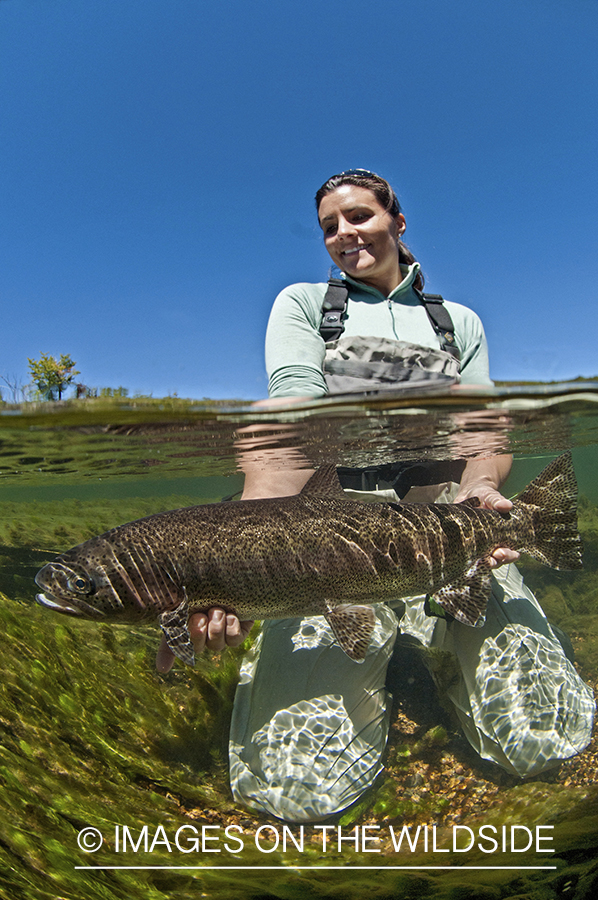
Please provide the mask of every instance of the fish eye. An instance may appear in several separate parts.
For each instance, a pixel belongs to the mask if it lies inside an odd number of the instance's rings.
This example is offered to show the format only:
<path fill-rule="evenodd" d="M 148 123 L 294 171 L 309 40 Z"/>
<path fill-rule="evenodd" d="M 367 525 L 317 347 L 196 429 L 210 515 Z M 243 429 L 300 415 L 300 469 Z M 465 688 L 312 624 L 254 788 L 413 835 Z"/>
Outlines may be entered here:
<path fill-rule="evenodd" d="M 95 591 L 95 587 L 90 578 L 80 575 L 74 575 L 68 582 L 69 589 L 76 593 L 85 594 L 90 594 Z"/>

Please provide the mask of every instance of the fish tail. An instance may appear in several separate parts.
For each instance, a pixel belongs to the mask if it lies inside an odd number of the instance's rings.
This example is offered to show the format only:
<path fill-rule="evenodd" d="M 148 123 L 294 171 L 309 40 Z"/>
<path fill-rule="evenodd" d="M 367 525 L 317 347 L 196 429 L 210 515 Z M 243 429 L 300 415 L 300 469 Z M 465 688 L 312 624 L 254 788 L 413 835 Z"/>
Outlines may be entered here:
<path fill-rule="evenodd" d="M 514 500 L 515 505 L 521 504 L 531 513 L 532 519 L 534 539 L 522 549 L 527 553 L 546 565 L 556 569 L 578 569 L 582 567 L 582 555 L 583 547 L 577 524 L 577 484 L 571 455 L 568 451 L 549 464 Z"/>

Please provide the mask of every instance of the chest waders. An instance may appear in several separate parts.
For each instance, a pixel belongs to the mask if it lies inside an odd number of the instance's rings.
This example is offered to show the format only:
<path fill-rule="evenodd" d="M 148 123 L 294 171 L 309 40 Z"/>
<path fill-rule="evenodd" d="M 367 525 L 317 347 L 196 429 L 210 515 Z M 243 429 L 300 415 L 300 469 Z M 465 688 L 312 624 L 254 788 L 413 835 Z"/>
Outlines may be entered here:
<path fill-rule="evenodd" d="M 407 390 L 426 386 L 447 387 L 459 381 L 460 357 L 455 341 L 453 322 L 440 295 L 425 294 L 415 289 L 440 343 L 440 348 L 431 348 L 404 341 L 368 336 L 348 336 L 343 334 L 349 290 L 343 279 L 330 279 L 322 307 L 322 319 L 319 331 L 326 344 L 324 375 L 330 393 L 336 394 Z M 401 499 L 414 486 L 434 485 L 449 482 L 459 482 L 465 465 L 465 460 L 427 461 L 401 462 L 363 468 L 338 467 L 338 473 L 343 487 L 359 491 L 371 491 L 393 488 Z"/>

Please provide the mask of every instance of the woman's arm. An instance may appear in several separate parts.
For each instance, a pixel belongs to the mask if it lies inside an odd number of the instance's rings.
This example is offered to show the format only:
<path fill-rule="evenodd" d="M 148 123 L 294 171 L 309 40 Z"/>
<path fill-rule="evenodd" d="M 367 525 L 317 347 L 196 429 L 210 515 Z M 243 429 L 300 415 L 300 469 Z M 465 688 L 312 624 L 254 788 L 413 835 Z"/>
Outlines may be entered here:
<path fill-rule="evenodd" d="M 328 392 L 323 374 L 323 364 L 325 352 L 324 342 L 319 333 L 322 303 L 326 289 L 326 285 L 305 283 L 292 285 L 284 289 L 276 298 L 270 315 L 266 334 L 265 353 L 266 367 L 269 378 L 269 397 L 322 397 Z"/>

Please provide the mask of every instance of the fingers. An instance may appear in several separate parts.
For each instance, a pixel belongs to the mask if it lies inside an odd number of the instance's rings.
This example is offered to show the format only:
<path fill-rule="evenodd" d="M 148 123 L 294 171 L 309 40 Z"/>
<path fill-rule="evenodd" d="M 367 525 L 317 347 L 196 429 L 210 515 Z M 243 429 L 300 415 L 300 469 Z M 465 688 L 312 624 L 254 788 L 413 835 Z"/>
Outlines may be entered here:
<path fill-rule="evenodd" d="M 469 490 L 459 492 L 454 502 L 458 503 L 470 497 L 477 497 L 482 507 L 490 509 L 494 509 L 500 512 L 508 512 L 513 506 L 512 501 L 504 497 L 498 490 L 484 486 L 480 486 L 476 489 L 475 487 Z"/>
<path fill-rule="evenodd" d="M 503 496 L 498 492 L 496 491 L 491 493 L 484 498 L 483 504 L 488 508 L 494 509 L 500 512 L 508 512 L 513 506 L 513 502 Z"/>
<path fill-rule="evenodd" d="M 254 623 L 253 620 L 241 621 L 233 614 L 226 614 L 226 628 L 225 635 L 226 645 L 230 647 L 235 647 L 240 645 L 246 638 L 249 634 Z"/>
<path fill-rule="evenodd" d="M 234 614 L 226 614 L 223 610 L 216 608 L 208 611 L 207 636 L 205 644 L 201 647 L 202 651 L 206 645 L 208 649 L 218 651 L 227 647 L 237 647 L 245 640 L 251 629 L 254 621 L 247 621 L 241 622 Z M 196 617 L 192 616 L 190 620 L 190 631 L 192 621 Z M 201 614 L 195 614 L 201 618 L 206 618 Z"/>
<path fill-rule="evenodd" d="M 253 621 L 241 621 L 234 614 L 226 614 L 221 608 L 213 608 L 206 613 L 196 613 L 189 618 L 188 629 L 195 653 L 199 655 L 207 648 L 214 651 L 220 651 L 227 647 L 238 647 L 248 635 L 253 625 Z M 157 672 L 166 673 L 172 668 L 175 658 L 163 635 L 157 655 L 156 662 Z"/>
<path fill-rule="evenodd" d="M 507 512 L 513 507 L 513 503 L 502 495 L 497 491 L 490 491 L 484 498 L 482 502 L 485 507 L 497 510 L 499 512 Z M 492 553 L 490 564 L 492 568 L 511 563 L 519 559 L 520 553 L 509 548 L 499 547 Z"/>
<path fill-rule="evenodd" d="M 188 627 L 190 638 L 193 644 L 195 653 L 200 655 L 205 648 L 208 640 L 208 615 L 203 613 L 196 613 L 189 618 L 188 623 Z M 210 613 L 215 612 L 212 609 Z"/>
<path fill-rule="evenodd" d="M 226 621 L 227 617 L 224 611 L 220 609 L 211 609 L 208 614 L 206 636 L 202 647 L 198 652 L 202 651 L 206 645 L 212 650 L 219 651 L 223 650 L 226 645 Z M 204 618 L 200 613 L 200 618 Z"/>
<path fill-rule="evenodd" d="M 497 548 L 493 553 L 490 559 L 490 564 L 491 568 L 494 568 L 504 564 L 512 563 L 518 560 L 520 556 L 520 552 L 506 548 Z"/>
<path fill-rule="evenodd" d="M 164 674 L 168 673 L 172 667 L 175 657 L 166 640 L 166 636 L 162 635 L 161 643 L 157 652 L 156 661 L 156 670 L 161 673 Z"/>

